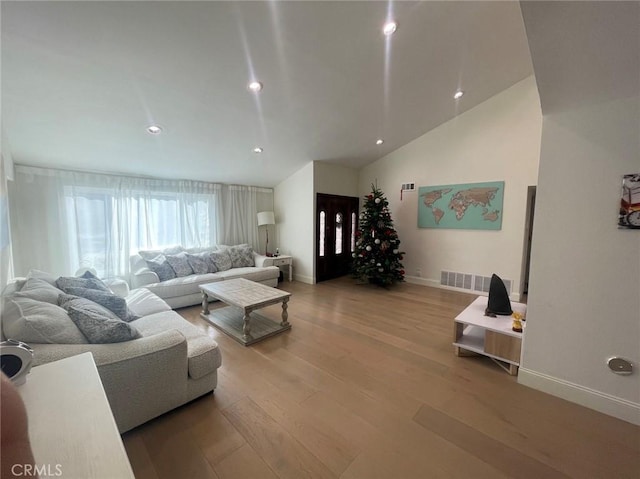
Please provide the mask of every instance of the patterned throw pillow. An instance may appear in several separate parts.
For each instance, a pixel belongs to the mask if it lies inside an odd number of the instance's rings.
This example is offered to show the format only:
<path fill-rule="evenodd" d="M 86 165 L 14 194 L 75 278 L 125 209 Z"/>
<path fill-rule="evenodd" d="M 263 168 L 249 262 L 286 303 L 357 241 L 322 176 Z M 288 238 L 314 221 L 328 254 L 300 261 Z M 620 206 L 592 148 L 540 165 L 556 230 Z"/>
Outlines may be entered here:
<path fill-rule="evenodd" d="M 67 288 L 72 287 L 77 287 L 101 290 L 106 292 L 110 292 L 109 288 L 101 280 L 94 276 L 90 272 L 86 272 L 82 277 L 59 277 L 56 281 L 56 286 L 65 293 Z"/>
<path fill-rule="evenodd" d="M 119 318 L 124 321 L 129 322 L 140 318 L 130 311 L 124 298 L 118 296 L 110 292 L 108 293 L 103 291 L 85 288 L 72 287 L 67 289 L 66 293 L 90 300 L 106 308 L 115 314 Z"/>
<path fill-rule="evenodd" d="M 227 251 L 228 251 L 232 261 L 232 267 L 235 268 L 255 266 L 252 248 L 247 244 L 243 244 L 229 247 Z"/>
<path fill-rule="evenodd" d="M 211 253 L 207 251 L 199 253 L 191 254 L 187 253 L 186 256 L 189 263 L 195 274 L 199 274 L 214 273 L 218 271 L 210 255 Z"/>
<path fill-rule="evenodd" d="M 210 256 L 218 272 L 219 271 L 224 271 L 228 270 L 232 268 L 232 262 L 231 257 L 228 250 L 221 250 L 223 251 L 218 251 L 210 253 Z"/>
<path fill-rule="evenodd" d="M 194 272 L 188 261 L 186 253 L 183 252 L 176 255 L 166 255 L 166 261 L 170 264 L 171 268 L 175 271 L 176 277 L 183 277 L 188 276 L 193 274 Z"/>
<path fill-rule="evenodd" d="M 48 282 L 44 280 L 35 278 L 27 279 L 22 289 L 14 294 L 15 297 L 27 298 L 57 305 L 58 297 L 63 291 L 53 286 Z"/>
<path fill-rule="evenodd" d="M 158 255 L 157 257 L 151 260 L 145 260 L 150 270 L 154 272 L 158 275 L 159 281 L 165 281 L 176 278 L 175 272 L 164 256 L 165 255 Z"/>
<path fill-rule="evenodd" d="M 71 319 L 91 343 L 112 343 L 128 341 L 140 337 L 140 333 L 130 324 L 121 320 L 109 310 L 90 300 L 70 295 L 62 294 L 59 298 L 59 303 L 68 313 Z"/>

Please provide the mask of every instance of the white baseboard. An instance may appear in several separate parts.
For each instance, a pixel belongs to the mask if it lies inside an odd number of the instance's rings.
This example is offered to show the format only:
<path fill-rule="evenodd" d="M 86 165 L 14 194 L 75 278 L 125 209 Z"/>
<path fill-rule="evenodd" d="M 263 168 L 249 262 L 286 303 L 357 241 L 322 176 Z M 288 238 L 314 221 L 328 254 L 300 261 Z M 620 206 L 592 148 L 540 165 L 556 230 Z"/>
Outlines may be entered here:
<path fill-rule="evenodd" d="M 485 292 L 453 287 L 445 285 L 441 285 L 439 280 L 428 279 L 423 277 L 409 276 L 405 275 L 405 281 L 412 284 L 416 284 L 454 291 L 457 291 L 465 293 L 472 294 L 479 296 L 488 296 L 488 293 Z M 512 292 L 509 296 L 511 301 L 515 301 L 516 302 L 520 301 L 520 292 Z"/>
<path fill-rule="evenodd" d="M 640 404 L 629 401 L 595 390 L 524 368 L 520 366 L 518 374 L 518 383 L 536 389 L 567 400 L 634 424 L 640 425 Z"/>
<path fill-rule="evenodd" d="M 440 287 L 440 284 L 426 278 L 421 277 L 411 276 L 405 275 L 405 281 L 412 284 L 417 284 L 421 285 L 428 286 Z"/>
<path fill-rule="evenodd" d="M 295 274 L 294 272 L 294 280 L 297 281 L 308 284 L 315 284 L 314 278 L 310 276 Z"/>

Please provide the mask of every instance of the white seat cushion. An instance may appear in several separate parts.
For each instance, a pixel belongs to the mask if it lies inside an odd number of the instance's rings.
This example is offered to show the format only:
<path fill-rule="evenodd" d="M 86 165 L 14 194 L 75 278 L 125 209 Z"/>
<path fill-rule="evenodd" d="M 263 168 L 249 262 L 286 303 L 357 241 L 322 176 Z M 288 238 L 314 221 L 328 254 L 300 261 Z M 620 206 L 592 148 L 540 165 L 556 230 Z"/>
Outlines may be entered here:
<path fill-rule="evenodd" d="M 215 371 L 221 364 L 221 356 L 219 348 L 216 342 L 201 330 L 173 311 L 149 315 L 136 320 L 132 323 L 141 334 L 145 337 L 151 336 L 165 331 L 174 329 L 184 335 L 187 340 L 188 370 L 190 377 L 194 379 L 200 378 Z"/>
<path fill-rule="evenodd" d="M 229 270 L 215 273 L 226 280 L 238 278 L 243 278 L 257 282 L 277 278 L 279 277 L 279 267 L 274 266 L 273 266 L 259 268 L 255 267 L 249 267 L 233 268 Z"/>
<path fill-rule="evenodd" d="M 162 298 L 168 298 L 184 296 L 191 294 L 200 293 L 199 285 L 220 281 L 223 279 L 218 273 L 207 273 L 209 274 L 193 275 L 177 278 L 158 283 L 147 285 L 145 287 Z"/>
<path fill-rule="evenodd" d="M 148 315 L 171 310 L 169 305 L 155 294 L 145 288 L 137 288 L 139 289 L 132 290 L 125 299 L 130 310 L 140 317 Z"/>

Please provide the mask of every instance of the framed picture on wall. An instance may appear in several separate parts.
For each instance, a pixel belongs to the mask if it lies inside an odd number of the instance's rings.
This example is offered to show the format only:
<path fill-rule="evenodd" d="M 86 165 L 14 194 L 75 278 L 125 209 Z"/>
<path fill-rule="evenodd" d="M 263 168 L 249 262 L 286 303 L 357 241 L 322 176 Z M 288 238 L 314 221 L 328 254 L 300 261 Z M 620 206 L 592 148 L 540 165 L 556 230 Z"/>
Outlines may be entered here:
<path fill-rule="evenodd" d="M 622 187 L 620 205 L 618 216 L 618 227 L 622 229 L 640 229 L 640 173 L 634 174 L 624 174 L 622 180 Z"/>
<path fill-rule="evenodd" d="M 500 230 L 502 225 L 504 190 L 505 185 L 504 181 L 495 181 L 480 183 L 445 185 L 420 187 L 418 198 L 418 228 Z"/>

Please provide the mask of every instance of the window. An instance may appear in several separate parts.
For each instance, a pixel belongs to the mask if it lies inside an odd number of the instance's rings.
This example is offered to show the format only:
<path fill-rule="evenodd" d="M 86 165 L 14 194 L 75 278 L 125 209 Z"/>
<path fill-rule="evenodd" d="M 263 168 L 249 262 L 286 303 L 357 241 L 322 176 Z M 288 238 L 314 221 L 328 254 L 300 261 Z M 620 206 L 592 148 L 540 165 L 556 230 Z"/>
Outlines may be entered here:
<path fill-rule="evenodd" d="M 94 267 L 100 276 L 108 277 L 127 268 L 128 255 L 142 249 L 161 249 L 171 245 L 196 246 L 216 244 L 211 225 L 214 212 L 213 201 L 214 196 L 209 194 L 182 194 L 173 192 L 129 190 L 125 192 L 92 187 L 65 187 L 65 202 L 70 237 L 75 239 L 71 248 L 71 258 L 77 258 L 77 267 Z"/>
<path fill-rule="evenodd" d="M 335 240 L 335 254 L 337 255 L 342 253 L 342 245 L 343 237 L 342 239 L 343 229 L 343 217 L 342 213 L 336 213 Z"/>
<path fill-rule="evenodd" d="M 351 220 L 351 234 L 350 251 L 353 252 L 355 251 L 355 247 L 356 227 L 356 213 L 352 211 Z"/>
<path fill-rule="evenodd" d="M 319 256 L 324 258 L 325 254 L 325 235 L 326 215 L 324 211 L 321 211 L 319 217 Z"/>

